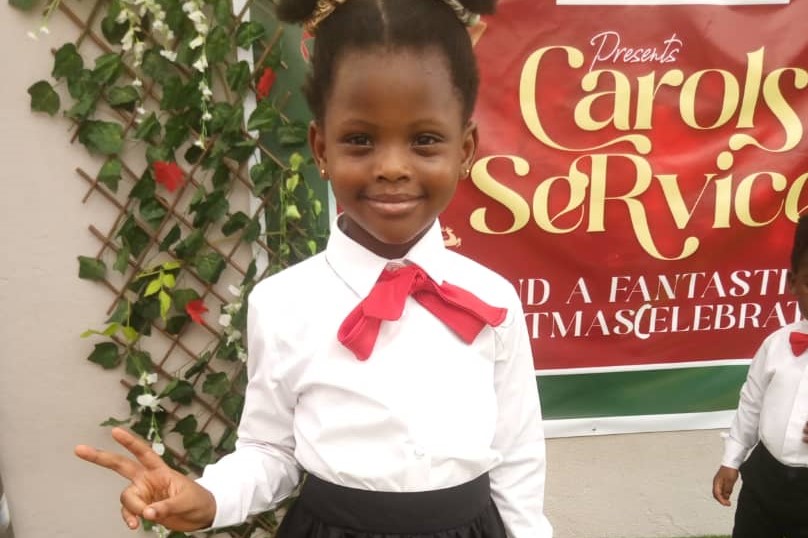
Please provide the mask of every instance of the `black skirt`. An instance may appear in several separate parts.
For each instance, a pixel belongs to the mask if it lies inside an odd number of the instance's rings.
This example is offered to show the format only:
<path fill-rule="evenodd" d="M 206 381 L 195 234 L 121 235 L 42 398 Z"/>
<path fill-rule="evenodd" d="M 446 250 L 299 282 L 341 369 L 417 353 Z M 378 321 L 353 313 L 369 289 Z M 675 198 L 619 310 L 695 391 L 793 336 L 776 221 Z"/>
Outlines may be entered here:
<path fill-rule="evenodd" d="M 472 481 L 452 488 L 419 492 L 379 492 L 350 488 L 329 483 L 311 475 L 307 477 L 299 496 L 285 515 L 276 538 L 507 538 L 500 514 L 490 496 L 490 485 L 487 473 Z"/>

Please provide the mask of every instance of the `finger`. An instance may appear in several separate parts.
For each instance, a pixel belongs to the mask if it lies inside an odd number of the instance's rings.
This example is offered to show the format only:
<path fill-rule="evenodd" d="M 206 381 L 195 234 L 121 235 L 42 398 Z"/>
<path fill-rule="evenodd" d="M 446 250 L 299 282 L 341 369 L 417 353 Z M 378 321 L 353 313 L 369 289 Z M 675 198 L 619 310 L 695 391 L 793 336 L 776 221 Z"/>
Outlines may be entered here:
<path fill-rule="evenodd" d="M 162 458 L 152 450 L 150 445 L 139 439 L 122 428 L 114 428 L 112 431 L 113 438 L 133 455 L 134 455 L 141 464 L 148 469 L 155 469 L 167 466 Z"/>
<path fill-rule="evenodd" d="M 138 518 L 124 507 L 121 507 L 121 514 L 123 519 L 125 523 L 129 528 L 133 530 L 137 529 L 139 523 Z"/>
<path fill-rule="evenodd" d="M 120 500 L 122 507 L 136 522 L 137 516 L 143 514 L 144 509 L 148 503 L 138 488 L 134 485 L 130 485 L 121 492 Z M 131 527 L 129 519 L 126 519 L 127 524 Z"/>
<path fill-rule="evenodd" d="M 122 455 L 111 452 L 104 451 L 85 445 L 79 445 L 75 447 L 74 452 L 79 458 L 102 467 L 112 470 L 123 477 L 132 480 L 141 467 L 137 463 Z"/>

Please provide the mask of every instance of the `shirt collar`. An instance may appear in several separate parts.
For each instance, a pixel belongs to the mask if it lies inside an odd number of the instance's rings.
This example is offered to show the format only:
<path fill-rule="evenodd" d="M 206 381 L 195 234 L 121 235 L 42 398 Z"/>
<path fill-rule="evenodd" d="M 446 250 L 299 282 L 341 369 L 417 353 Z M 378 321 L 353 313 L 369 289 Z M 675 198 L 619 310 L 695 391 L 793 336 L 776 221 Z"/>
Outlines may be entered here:
<path fill-rule="evenodd" d="M 389 262 L 410 262 L 419 265 L 436 283 L 441 284 L 444 279 L 446 261 L 445 257 L 446 251 L 439 222 L 436 219 L 427 232 L 409 251 L 402 259 L 392 260 L 378 256 L 350 238 L 340 229 L 337 223 L 340 215 L 331 221 L 329 237 L 325 252 L 326 261 L 339 277 L 360 297 L 366 297 Z"/>

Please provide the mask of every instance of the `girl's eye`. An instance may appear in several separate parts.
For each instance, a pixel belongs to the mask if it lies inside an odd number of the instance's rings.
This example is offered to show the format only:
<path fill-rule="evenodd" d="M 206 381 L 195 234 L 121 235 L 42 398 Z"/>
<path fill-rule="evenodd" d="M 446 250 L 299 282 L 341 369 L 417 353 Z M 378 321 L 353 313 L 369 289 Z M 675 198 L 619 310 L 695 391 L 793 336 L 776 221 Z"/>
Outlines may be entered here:
<path fill-rule="evenodd" d="M 413 142 L 415 146 L 427 146 L 435 144 L 440 142 L 440 138 L 434 135 L 428 134 L 421 134 L 416 136 Z"/>
<path fill-rule="evenodd" d="M 371 145 L 371 140 L 369 136 L 362 134 L 356 134 L 354 135 L 350 135 L 345 138 L 346 143 L 352 145 L 363 146 L 367 146 Z"/>

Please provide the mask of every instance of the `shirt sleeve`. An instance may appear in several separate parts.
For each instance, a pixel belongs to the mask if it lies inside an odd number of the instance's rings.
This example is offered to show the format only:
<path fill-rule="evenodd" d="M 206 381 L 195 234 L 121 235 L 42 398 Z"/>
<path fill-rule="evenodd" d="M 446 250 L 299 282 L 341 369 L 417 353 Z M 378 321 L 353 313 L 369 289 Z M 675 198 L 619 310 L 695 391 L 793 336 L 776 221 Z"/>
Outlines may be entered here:
<path fill-rule="evenodd" d="M 724 452 L 721 464 L 737 470 L 746 458 L 749 452 L 757 443 L 759 439 L 759 423 L 764 394 L 771 379 L 771 373 L 767 363 L 768 350 L 770 346 L 770 339 L 767 339 L 760 347 L 750 364 L 746 380 L 741 389 L 738 407 L 728 434 L 725 439 Z"/>
<path fill-rule="evenodd" d="M 212 528 L 241 524 L 248 516 L 271 509 L 293 492 L 299 481 L 301 473 L 294 457 L 295 444 L 293 430 L 294 405 L 297 397 L 282 381 L 272 376 L 280 359 L 274 347 L 266 321 L 261 312 L 270 305 L 261 295 L 253 293 L 249 300 L 247 329 L 249 358 L 247 365 L 248 381 L 243 412 L 239 425 L 235 451 L 206 468 L 198 483 L 210 491 L 216 500 L 216 514 Z"/>
<path fill-rule="evenodd" d="M 492 496 L 503 519 L 509 538 L 552 538 L 553 530 L 544 513 L 544 495 L 546 464 L 545 443 L 540 405 L 530 343 L 519 302 L 510 308 L 506 326 L 499 332 L 502 338 L 496 359 L 495 370 L 495 384 L 498 406 L 498 417 L 494 446 L 503 456 L 502 462 L 490 471 Z"/>

